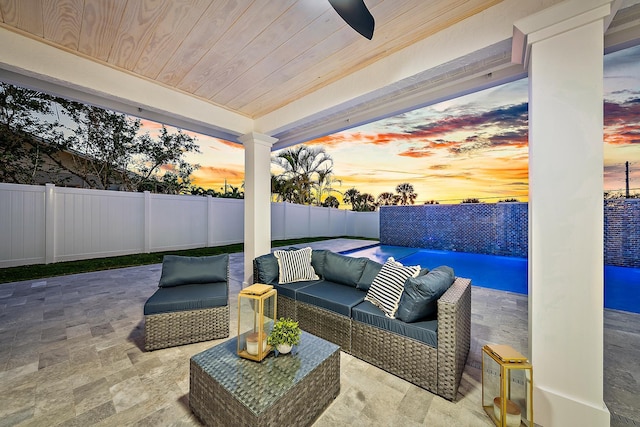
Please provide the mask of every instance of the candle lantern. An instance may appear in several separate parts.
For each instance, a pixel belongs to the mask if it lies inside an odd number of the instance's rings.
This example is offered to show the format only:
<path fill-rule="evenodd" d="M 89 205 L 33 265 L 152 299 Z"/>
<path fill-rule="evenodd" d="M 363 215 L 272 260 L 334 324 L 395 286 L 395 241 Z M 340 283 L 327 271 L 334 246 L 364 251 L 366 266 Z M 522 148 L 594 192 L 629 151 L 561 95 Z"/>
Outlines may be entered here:
<path fill-rule="evenodd" d="M 533 427 L 533 404 L 532 400 L 533 390 L 532 365 L 524 356 L 508 345 L 485 345 L 482 350 L 482 406 L 497 427 L 518 427 L 522 426 Z"/>
<path fill-rule="evenodd" d="M 267 345 L 267 337 L 273 326 L 276 316 L 276 299 L 277 291 L 270 285 L 258 284 L 254 284 L 240 291 L 238 298 L 238 325 L 237 354 L 241 357 L 257 361 L 263 360 L 271 350 L 271 346 Z"/>

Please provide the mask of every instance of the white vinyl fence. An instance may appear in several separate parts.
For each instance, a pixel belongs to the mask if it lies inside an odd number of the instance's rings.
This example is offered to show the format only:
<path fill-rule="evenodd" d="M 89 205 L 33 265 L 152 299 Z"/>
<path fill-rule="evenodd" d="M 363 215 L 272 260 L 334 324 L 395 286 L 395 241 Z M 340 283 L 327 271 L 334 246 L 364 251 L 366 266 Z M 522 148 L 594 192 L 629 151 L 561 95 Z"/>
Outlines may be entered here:
<path fill-rule="evenodd" d="M 180 196 L 66 188 L 52 185 L 36 186 L 0 183 L 0 267 L 47 263 L 121 255 L 224 245 L 243 242 L 244 222 L 244 200 L 180 195 Z M 283 239 L 348 235 L 362 237 L 379 238 L 379 212 L 361 213 L 335 209 L 282 203 L 271 203 L 272 239 Z"/>

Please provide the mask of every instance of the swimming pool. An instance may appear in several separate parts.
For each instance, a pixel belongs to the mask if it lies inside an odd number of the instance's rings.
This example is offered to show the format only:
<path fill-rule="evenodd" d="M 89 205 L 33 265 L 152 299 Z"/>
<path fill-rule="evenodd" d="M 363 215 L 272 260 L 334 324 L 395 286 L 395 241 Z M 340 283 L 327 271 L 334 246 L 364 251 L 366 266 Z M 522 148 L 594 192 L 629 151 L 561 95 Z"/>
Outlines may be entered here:
<path fill-rule="evenodd" d="M 349 251 L 342 253 L 354 257 L 366 257 L 384 263 L 390 256 L 406 265 L 419 265 L 423 267 L 432 268 L 442 265 L 447 265 L 453 268 L 457 276 L 471 278 L 473 286 L 483 287 L 524 294 L 528 294 L 528 259 L 522 258 L 435 250 L 385 245 L 377 245 L 366 248 Z M 640 313 L 640 269 L 610 266 L 606 265 L 604 269 L 605 307 L 608 308 Z"/>

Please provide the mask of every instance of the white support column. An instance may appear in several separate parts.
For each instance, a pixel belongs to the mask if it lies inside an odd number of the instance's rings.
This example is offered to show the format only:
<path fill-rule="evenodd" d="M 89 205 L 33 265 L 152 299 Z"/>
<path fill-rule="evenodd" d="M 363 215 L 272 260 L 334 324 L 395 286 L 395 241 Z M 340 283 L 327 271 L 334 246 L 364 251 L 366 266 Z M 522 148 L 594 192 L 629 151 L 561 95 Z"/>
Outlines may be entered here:
<path fill-rule="evenodd" d="M 522 51 L 514 51 L 514 59 L 524 59 L 529 68 L 529 350 L 534 369 L 534 419 L 537 424 L 548 426 L 610 426 L 610 415 L 603 401 L 603 83 L 603 47 L 604 19 L 611 13 L 608 0 L 569 0 L 515 23 L 516 33 L 513 39 L 523 42 Z"/>
<path fill-rule="evenodd" d="M 271 158 L 271 147 L 278 139 L 255 132 L 243 135 L 237 139 L 245 146 L 245 175 L 244 240 L 244 279 L 243 286 L 253 283 L 253 274 L 252 263 L 254 258 L 270 252 L 271 248 L 271 208 L 270 204 L 271 186 L 270 170 Z"/>

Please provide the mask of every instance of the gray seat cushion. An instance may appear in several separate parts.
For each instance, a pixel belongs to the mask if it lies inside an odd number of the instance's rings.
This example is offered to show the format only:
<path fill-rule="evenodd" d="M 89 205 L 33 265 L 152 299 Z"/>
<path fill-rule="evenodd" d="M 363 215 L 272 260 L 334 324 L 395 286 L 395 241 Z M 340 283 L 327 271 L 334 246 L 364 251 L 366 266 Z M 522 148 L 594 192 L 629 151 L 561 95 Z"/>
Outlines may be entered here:
<path fill-rule="evenodd" d="M 296 294 L 299 290 L 311 285 L 315 284 L 319 282 L 318 280 L 314 280 L 310 281 L 306 281 L 296 282 L 285 284 L 273 284 L 275 289 L 277 290 L 278 294 L 295 300 L 296 298 Z"/>
<path fill-rule="evenodd" d="M 352 308 L 364 300 L 365 293 L 353 287 L 346 286 L 325 280 L 303 288 L 297 291 L 296 296 L 298 301 L 306 303 L 322 308 L 326 309 L 345 316 L 350 316 Z"/>
<path fill-rule="evenodd" d="M 417 340 L 437 349 L 438 342 L 437 337 L 437 329 L 438 325 L 437 320 L 427 320 L 411 323 L 406 323 L 399 320 L 386 317 L 384 313 L 369 301 L 365 301 L 352 308 L 352 320 L 363 323 L 404 336 Z"/>
<path fill-rule="evenodd" d="M 146 302 L 144 306 L 144 315 L 156 314 L 210 308 L 224 306 L 228 304 L 227 282 L 218 282 L 217 283 L 186 285 L 171 287 L 159 288 Z"/>
<path fill-rule="evenodd" d="M 212 283 L 226 281 L 228 273 L 229 258 L 228 254 L 214 256 L 194 257 L 167 255 L 163 257 L 162 272 L 158 287 L 170 287 L 194 284 Z"/>

